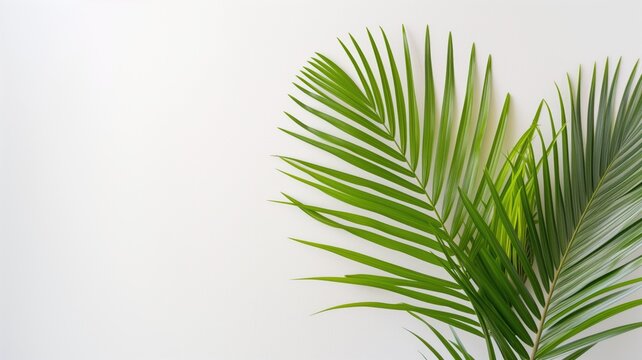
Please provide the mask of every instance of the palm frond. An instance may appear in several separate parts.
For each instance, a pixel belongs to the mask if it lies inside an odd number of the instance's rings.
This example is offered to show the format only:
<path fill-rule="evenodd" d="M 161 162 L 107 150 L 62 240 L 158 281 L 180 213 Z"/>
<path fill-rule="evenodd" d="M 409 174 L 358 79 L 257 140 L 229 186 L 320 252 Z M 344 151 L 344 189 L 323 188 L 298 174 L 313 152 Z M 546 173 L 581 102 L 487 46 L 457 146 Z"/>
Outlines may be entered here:
<path fill-rule="evenodd" d="M 523 255 L 516 257 L 512 261 L 502 260 L 503 252 L 499 249 L 502 239 L 485 227 L 482 215 L 463 194 L 464 203 L 481 235 L 470 242 L 485 241 L 486 245 L 474 256 L 462 253 L 455 254 L 466 270 L 467 277 L 460 278 L 458 282 L 468 281 L 472 291 L 467 293 L 480 320 L 491 328 L 494 339 L 506 359 L 548 359 L 564 356 L 572 359 L 582 355 L 598 342 L 642 326 L 637 322 L 588 335 L 584 334 L 603 321 L 642 304 L 642 300 L 624 300 L 639 287 L 639 279 L 624 280 L 642 264 L 635 254 L 642 244 L 642 81 L 633 71 L 618 103 L 615 93 L 620 66 L 619 62 L 611 81 L 607 61 L 599 96 L 596 96 L 596 68 L 593 69 L 587 107 L 586 131 L 582 122 L 581 72 L 575 85 L 569 80 L 569 99 L 566 103 L 559 91 L 561 129 L 557 132 L 553 123 L 554 140 L 547 147 L 539 132 L 542 151 L 541 159 L 536 160 L 531 146 L 528 164 L 536 192 L 529 194 L 527 185 L 522 183 L 520 192 L 528 243 L 520 243 L 516 226 L 504 214 L 507 208 L 497 190 L 491 188 L 494 213 L 511 237 L 511 246 L 518 253 L 525 253 L 530 246 L 533 259 Z M 526 293 L 514 276 L 518 268 L 525 269 L 530 290 Z M 515 291 L 519 296 L 499 296 L 495 293 L 498 287 L 508 291 Z M 476 273 L 487 268 L 487 275 Z M 552 112 L 546 104 L 551 120 Z"/>
<path fill-rule="evenodd" d="M 563 134 L 561 171 L 558 164 L 554 172 L 561 172 L 568 176 L 559 196 L 547 214 L 544 208 L 543 217 L 558 219 L 559 224 L 543 222 L 545 226 L 557 226 L 559 231 L 550 231 L 549 243 L 554 244 L 559 255 L 552 272 L 544 280 L 550 283 L 547 298 L 541 315 L 532 357 L 548 358 L 572 351 L 639 326 L 634 324 L 609 330 L 571 342 L 574 336 L 610 317 L 642 304 L 640 300 L 621 302 L 629 292 L 624 290 L 636 284 L 622 284 L 620 276 L 616 281 L 610 275 L 619 270 L 634 271 L 638 266 L 629 266 L 631 257 L 642 244 L 642 145 L 642 83 L 639 77 L 635 86 L 635 67 L 632 72 L 618 106 L 615 94 L 620 66 L 619 61 L 612 80 L 609 80 L 609 66 L 607 61 L 604 71 L 598 106 L 595 110 L 597 69 L 593 69 L 589 94 L 586 130 L 582 129 L 581 72 L 578 78 L 575 93 L 569 79 L 569 102 L 570 134 Z M 562 126 L 568 120 L 562 113 Z M 561 102 L 561 112 L 566 110 Z M 564 220 L 559 222 L 561 212 Z M 542 181 L 553 181 L 549 177 Z M 541 243 L 543 239 L 533 239 Z M 542 256 L 551 257 L 546 252 Z"/>
<path fill-rule="evenodd" d="M 291 96 L 304 115 L 286 114 L 302 131 L 282 130 L 288 134 L 344 162 L 341 170 L 293 157 L 280 157 L 297 172 L 283 171 L 289 176 L 327 195 L 340 203 L 342 208 L 326 208 L 306 203 L 288 194 L 284 202 L 297 207 L 317 221 L 345 231 L 361 239 L 425 262 L 427 266 L 449 267 L 445 256 L 452 252 L 450 246 L 467 217 L 458 194 L 459 187 L 474 188 L 478 205 L 489 200 L 487 185 L 480 181 L 481 165 L 492 174 L 500 162 L 509 106 L 508 95 L 499 120 L 489 154 L 482 154 L 483 143 L 490 138 L 487 131 L 491 97 L 491 59 L 487 62 L 480 94 L 475 93 L 476 49 L 471 47 L 462 107 L 457 108 L 455 98 L 455 72 L 452 36 L 448 37 L 446 70 L 441 104 L 437 102 L 430 35 L 427 27 L 425 37 L 423 117 L 420 113 L 414 77 L 415 72 L 405 29 L 402 29 L 403 55 L 398 60 L 386 33 L 381 29 L 381 42 L 367 30 L 369 53 L 350 35 L 350 43 L 339 41 L 353 67 L 351 75 L 326 56 L 317 54 L 302 71 L 295 86 L 300 94 Z M 314 277 L 310 279 L 378 288 L 392 292 L 413 301 L 424 310 L 422 314 L 473 334 L 483 335 L 465 292 L 455 280 L 442 281 L 414 270 L 404 268 L 354 250 L 307 241 L 301 243 L 325 250 L 389 274 L 336 277 Z M 367 306 L 408 311 L 407 305 L 369 302 L 336 307 Z"/>

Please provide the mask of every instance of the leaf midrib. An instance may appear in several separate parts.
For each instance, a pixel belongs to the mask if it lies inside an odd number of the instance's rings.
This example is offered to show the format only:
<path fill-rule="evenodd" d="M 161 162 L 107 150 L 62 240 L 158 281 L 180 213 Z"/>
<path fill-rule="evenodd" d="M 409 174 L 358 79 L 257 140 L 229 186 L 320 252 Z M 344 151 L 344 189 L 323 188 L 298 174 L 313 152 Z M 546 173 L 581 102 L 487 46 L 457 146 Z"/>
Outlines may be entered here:
<path fill-rule="evenodd" d="M 445 232 L 449 239 L 453 239 L 451 235 L 447 228 L 445 223 L 438 211 L 436 204 L 432 199 L 426 188 L 426 184 L 423 183 L 414 169 L 412 168 L 411 161 L 407 156 L 406 153 L 401 150 L 401 146 L 398 142 L 396 137 L 392 135 L 390 130 L 387 125 L 384 124 L 384 127 L 387 133 L 391 136 L 391 140 L 395 145 L 397 152 L 404 158 L 405 164 L 410 172 L 412 172 L 414 178 L 417 182 L 417 185 L 422 189 L 427 201 L 428 205 L 433 209 L 433 213 L 435 214 L 440 225 L 443 231 Z"/>

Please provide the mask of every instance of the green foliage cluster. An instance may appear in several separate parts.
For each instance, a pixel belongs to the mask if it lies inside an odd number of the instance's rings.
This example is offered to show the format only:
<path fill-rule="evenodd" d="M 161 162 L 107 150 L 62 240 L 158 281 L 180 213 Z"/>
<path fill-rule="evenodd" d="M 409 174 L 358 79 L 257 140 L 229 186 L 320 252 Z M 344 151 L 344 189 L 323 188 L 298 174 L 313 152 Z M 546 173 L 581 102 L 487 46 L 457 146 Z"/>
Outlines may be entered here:
<path fill-rule="evenodd" d="M 353 37 L 340 44 L 353 68 L 345 70 L 323 54 L 316 54 L 296 78 L 297 95 L 290 96 L 306 117 L 286 114 L 300 128 L 282 131 L 333 156 L 339 166 L 333 168 L 290 156 L 280 157 L 289 165 L 286 174 L 343 204 L 334 208 L 306 203 L 287 193 L 283 202 L 294 206 L 321 223 L 342 230 L 359 239 L 414 258 L 430 267 L 443 269 L 448 276 L 442 278 L 354 250 L 298 239 L 301 243 L 318 248 L 376 270 L 369 273 L 311 279 L 378 288 L 400 295 L 400 303 L 369 302 L 349 303 L 330 308 L 370 307 L 408 312 L 433 331 L 442 344 L 438 346 L 413 333 L 436 358 L 472 359 L 456 332 L 465 331 L 485 339 L 489 359 L 576 359 L 598 342 L 642 326 L 640 321 L 597 332 L 593 328 L 603 321 L 642 304 L 641 299 L 627 299 L 642 283 L 642 279 L 629 276 L 642 265 L 642 259 L 636 251 L 642 244 L 642 82 L 634 69 L 619 92 L 620 62 L 612 72 L 607 61 L 603 71 L 592 68 L 589 93 L 583 96 L 581 71 L 575 82 L 568 78 L 568 95 L 558 89 L 559 114 L 542 100 L 531 125 L 508 151 L 504 151 L 510 99 L 507 94 L 497 121 L 489 121 L 491 104 L 491 57 L 486 62 L 481 84 L 476 84 L 475 45 L 471 49 L 462 105 L 456 106 L 453 44 L 449 36 L 443 91 L 439 95 L 433 71 L 430 34 L 426 28 L 423 65 L 413 64 L 405 30 L 403 34 L 403 56 L 397 58 L 383 29 L 379 40 L 368 30 L 369 45 L 363 47 Z M 423 97 L 418 98 L 414 77 L 420 72 L 424 78 Z M 450 325 L 453 335 L 443 334 L 433 326 L 435 321 Z M 543 134 L 537 124 L 548 116 L 551 133 Z"/>

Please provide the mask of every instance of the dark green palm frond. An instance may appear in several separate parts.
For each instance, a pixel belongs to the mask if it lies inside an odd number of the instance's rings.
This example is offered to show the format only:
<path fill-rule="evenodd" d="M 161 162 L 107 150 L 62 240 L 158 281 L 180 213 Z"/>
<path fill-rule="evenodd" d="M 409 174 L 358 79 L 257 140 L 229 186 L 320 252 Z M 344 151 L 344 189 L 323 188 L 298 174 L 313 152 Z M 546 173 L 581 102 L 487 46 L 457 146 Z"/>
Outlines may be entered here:
<path fill-rule="evenodd" d="M 285 172 L 292 177 L 339 201 L 342 209 L 348 204 L 350 211 L 308 204 L 290 195 L 285 195 L 288 204 L 294 205 L 319 222 L 345 231 L 361 239 L 425 262 L 427 266 L 449 267 L 446 257 L 452 252 L 449 244 L 458 243 L 458 233 L 468 216 L 458 194 L 458 188 L 468 188 L 479 206 L 488 202 L 490 195 L 487 184 L 481 181 L 481 169 L 498 175 L 509 104 L 507 95 L 496 129 L 489 134 L 494 136 L 489 154 L 482 154 L 483 145 L 490 137 L 487 130 L 491 98 L 491 59 L 487 62 L 480 94 L 477 94 L 475 81 L 476 59 L 475 46 L 471 50 L 462 106 L 456 107 L 453 38 L 448 39 L 446 70 L 441 104 L 437 102 L 436 82 L 433 71 L 430 37 L 426 28 L 423 74 L 425 81 L 422 115 L 419 110 L 412 59 L 405 31 L 403 31 L 403 56 L 397 59 L 385 32 L 381 31 L 381 41 L 368 31 L 368 51 L 350 35 L 350 44 L 339 41 L 354 69 L 346 71 L 326 56 L 317 54 L 302 71 L 295 85 L 301 95 L 291 96 L 304 115 L 286 114 L 300 127 L 301 131 L 283 130 L 288 134 L 333 156 L 342 162 L 340 170 L 292 157 L 281 158 L 297 172 Z M 386 275 L 363 274 L 340 277 L 317 277 L 312 279 L 384 289 L 404 297 L 409 303 L 390 304 L 374 302 L 347 304 L 335 308 L 363 306 L 406 311 L 432 318 L 473 334 L 484 335 L 466 293 L 456 281 L 438 279 L 419 271 L 403 267 L 353 250 L 306 241 L 301 243 L 322 249 L 386 273 Z M 511 173 L 505 169 L 497 181 L 507 185 Z M 468 250 L 471 244 L 462 244 Z"/>
<path fill-rule="evenodd" d="M 570 134 L 564 134 L 561 146 L 561 164 L 551 164 L 554 173 L 562 173 L 565 185 L 553 199 L 553 207 L 543 209 L 543 216 L 556 220 L 552 222 L 544 221 L 542 228 L 550 226 L 548 244 L 554 244 L 559 256 L 551 257 L 552 246 L 545 247 L 542 256 L 556 259 L 545 280 L 550 283 L 535 341 L 534 357 L 545 359 L 585 348 L 601 340 L 640 326 L 633 324 L 605 331 L 574 341 L 575 336 L 604 320 L 628 309 L 642 304 L 640 300 L 621 302 L 636 287 L 636 283 L 622 282 L 622 278 L 640 266 L 634 252 L 642 245 L 642 136 L 642 81 L 633 70 L 618 105 L 615 94 L 620 66 L 619 61 L 613 79 L 609 81 L 609 69 L 607 60 L 596 109 L 596 69 L 593 70 L 588 100 L 588 115 L 586 121 L 586 130 L 582 129 L 580 81 L 575 92 L 571 90 L 567 121 L 562 114 L 562 125 L 570 121 Z M 543 238 L 537 239 L 540 244 L 544 242 Z M 562 111 L 566 110 L 561 102 Z"/>
<path fill-rule="evenodd" d="M 503 257 L 499 239 L 484 222 L 482 215 L 464 195 L 464 202 L 479 235 L 470 242 L 485 243 L 475 255 L 458 252 L 453 254 L 465 269 L 456 282 L 469 282 L 465 287 L 480 321 L 488 327 L 504 359 L 529 359 L 577 358 L 598 342 L 642 326 L 642 321 L 587 335 L 583 333 L 602 321 L 642 304 L 639 299 L 625 301 L 626 297 L 638 289 L 641 279 L 624 279 L 642 265 L 642 258 L 635 254 L 642 244 L 642 82 L 633 71 L 618 102 L 615 93 L 619 70 L 619 62 L 611 81 L 607 62 L 599 94 L 596 95 L 596 71 L 594 67 L 588 98 L 586 123 L 582 121 L 581 75 L 575 88 L 569 79 L 570 93 L 568 103 L 559 95 L 561 113 L 560 130 L 556 131 L 553 121 L 554 141 L 548 146 L 540 139 L 543 156 L 538 160 L 530 154 L 528 163 L 535 185 L 534 200 L 525 184 L 520 192 L 528 241 L 534 262 L 526 256 L 527 246 L 520 241 L 496 186 L 491 189 L 495 212 L 511 239 L 511 245 L 517 255 L 518 266 Z M 518 267 L 526 269 L 527 289 L 515 281 Z"/>

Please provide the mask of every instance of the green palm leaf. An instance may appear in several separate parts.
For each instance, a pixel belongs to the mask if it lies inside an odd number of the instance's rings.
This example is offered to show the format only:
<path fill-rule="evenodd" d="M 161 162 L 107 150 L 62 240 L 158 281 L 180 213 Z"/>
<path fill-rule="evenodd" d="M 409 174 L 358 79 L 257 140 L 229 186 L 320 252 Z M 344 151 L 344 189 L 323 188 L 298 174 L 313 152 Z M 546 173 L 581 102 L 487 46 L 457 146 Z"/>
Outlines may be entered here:
<path fill-rule="evenodd" d="M 563 135 L 561 164 L 552 164 L 556 172 L 563 172 L 568 178 L 563 181 L 571 186 L 564 187 L 547 214 L 542 214 L 559 222 L 546 222 L 546 226 L 558 226 L 549 241 L 559 253 L 559 259 L 545 280 L 550 283 L 547 298 L 541 315 L 532 358 L 548 358 L 577 349 L 580 345 L 587 346 L 618 333 L 634 329 L 640 325 L 621 327 L 588 337 L 573 343 L 568 341 L 579 333 L 608 318 L 642 303 L 639 299 L 623 303 L 621 301 L 629 292 L 622 290 L 636 285 L 620 281 L 623 276 L 639 267 L 635 261 L 631 267 L 630 259 L 636 249 L 642 245 L 642 120 L 642 83 L 638 77 L 636 86 L 634 69 L 618 105 L 615 94 L 620 66 L 619 61 L 613 79 L 609 82 L 609 69 L 607 61 L 602 82 L 598 105 L 595 110 L 596 86 L 596 69 L 593 70 L 589 94 L 586 130 L 582 129 L 580 81 L 575 92 L 571 91 L 569 104 L 570 134 Z M 567 121 L 563 114 L 562 125 Z M 542 181 L 553 181 L 549 177 Z"/>
<path fill-rule="evenodd" d="M 528 163 L 531 174 L 540 174 L 530 178 L 537 190 L 532 197 L 526 184 L 520 185 L 527 243 L 520 242 L 515 233 L 518 229 L 505 217 L 507 208 L 496 190 L 491 188 L 493 204 L 493 218 L 502 221 L 505 231 L 512 234 L 511 246 L 518 254 L 532 248 L 533 260 L 524 255 L 513 258 L 513 262 L 496 260 L 504 255 L 499 249 L 502 239 L 486 228 L 481 213 L 464 197 L 464 202 L 480 235 L 470 242 L 485 241 L 486 245 L 476 254 L 455 253 L 466 275 L 459 278 L 458 283 L 467 281 L 471 290 L 468 294 L 480 321 L 490 327 L 495 342 L 506 359 L 547 359 L 565 356 L 572 359 L 580 356 L 600 341 L 640 327 L 640 323 L 633 323 L 589 335 L 583 333 L 603 321 L 642 304 L 642 300 L 624 300 L 638 288 L 639 279 L 627 280 L 623 279 L 642 265 L 640 258 L 634 255 L 642 244 L 642 83 L 633 70 L 618 104 L 614 94 L 619 71 L 619 62 L 611 81 L 607 61 L 599 96 L 596 95 L 596 69 L 593 70 L 587 105 L 586 131 L 582 120 L 581 73 L 575 87 L 569 79 L 569 99 L 566 103 L 559 92 L 561 126 L 549 147 L 540 142 L 544 154 L 537 162 L 531 146 Z M 526 269 L 528 292 L 510 276 L 508 280 L 502 273 L 515 273 L 519 269 Z M 520 295 L 499 297 L 493 293 L 501 286 Z M 481 269 L 488 269 L 488 275 L 476 274 Z M 518 183 L 524 180 L 518 175 Z"/>
<path fill-rule="evenodd" d="M 457 191 L 461 187 L 469 188 L 478 205 L 488 201 L 489 193 L 485 183 L 480 181 L 480 163 L 488 172 L 495 173 L 500 161 L 509 105 L 507 96 L 488 154 L 482 154 L 485 140 L 489 138 L 487 128 L 491 97 L 491 62 L 488 58 L 480 95 L 475 92 L 476 51 L 472 46 L 462 108 L 456 108 L 454 56 L 452 37 L 448 39 L 446 72 L 444 78 L 443 102 L 437 104 L 429 30 L 425 35 L 425 54 L 423 70 L 425 80 L 423 117 L 419 115 L 414 75 L 421 72 L 414 69 L 405 30 L 402 28 L 403 56 L 398 60 L 385 32 L 381 30 L 381 43 L 371 32 L 367 31 L 369 52 L 350 36 L 352 47 L 340 42 L 353 68 L 353 77 L 325 55 L 317 54 L 302 71 L 295 86 L 301 94 L 290 96 L 300 109 L 300 115 L 285 113 L 302 131 L 282 130 L 288 134 L 339 159 L 343 164 L 340 170 L 292 157 L 280 157 L 298 173 L 283 171 L 289 176 L 327 195 L 342 204 L 341 208 L 331 209 L 308 204 L 288 194 L 284 203 L 294 205 L 313 218 L 329 226 L 341 229 L 361 239 L 424 261 L 428 266 L 449 267 L 446 256 L 452 252 L 448 243 L 454 242 L 467 217 Z M 353 250 L 306 241 L 301 243 L 319 248 L 385 272 L 389 276 L 371 275 L 336 277 L 315 277 L 311 279 L 385 289 L 413 302 L 426 311 L 416 313 L 442 321 L 467 332 L 483 335 L 465 292 L 456 281 L 449 280 L 446 285 L 420 272 L 399 267 L 383 260 Z M 359 305 L 407 311 L 406 305 L 360 303 Z M 506 166 L 497 182 L 506 183 L 508 174 Z M 334 308 L 353 307 L 357 305 L 348 304 Z M 351 210 L 344 210 L 347 204 Z"/>

